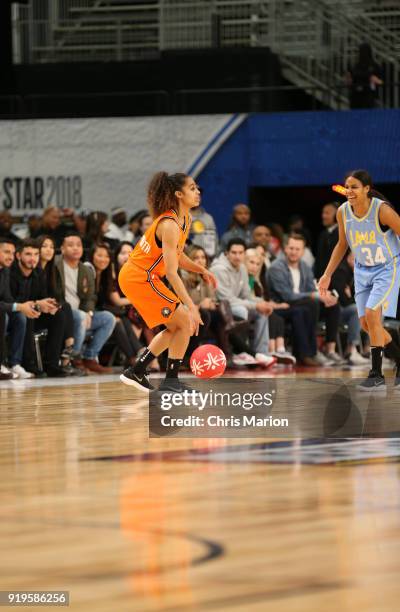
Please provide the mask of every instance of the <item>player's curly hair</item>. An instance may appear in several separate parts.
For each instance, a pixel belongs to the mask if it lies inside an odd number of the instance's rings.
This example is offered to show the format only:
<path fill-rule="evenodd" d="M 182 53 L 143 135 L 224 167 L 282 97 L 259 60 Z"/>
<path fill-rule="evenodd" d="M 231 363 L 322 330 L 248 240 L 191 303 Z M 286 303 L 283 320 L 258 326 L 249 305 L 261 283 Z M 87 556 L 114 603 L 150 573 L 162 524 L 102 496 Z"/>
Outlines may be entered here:
<path fill-rule="evenodd" d="M 185 173 L 177 173 L 170 175 L 164 171 L 162 171 L 155 174 L 151 180 L 148 188 L 147 201 L 150 212 L 154 219 L 167 211 L 172 209 L 179 213 L 179 205 L 175 193 L 177 191 L 181 191 L 188 177 Z"/>

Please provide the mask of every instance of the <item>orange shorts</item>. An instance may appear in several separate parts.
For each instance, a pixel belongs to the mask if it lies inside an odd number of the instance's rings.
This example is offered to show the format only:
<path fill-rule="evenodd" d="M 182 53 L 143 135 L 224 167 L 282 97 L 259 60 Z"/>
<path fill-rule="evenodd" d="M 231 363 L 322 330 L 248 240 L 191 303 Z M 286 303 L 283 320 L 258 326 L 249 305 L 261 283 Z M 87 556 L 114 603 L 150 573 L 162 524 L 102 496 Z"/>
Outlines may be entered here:
<path fill-rule="evenodd" d="M 174 313 L 177 307 L 181 302 L 173 292 L 167 288 L 157 275 L 152 274 L 148 277 L 147 272 L 134 264 L 128 260 L 121 269 L 117 280 L 122 291 L 139 313 L 149 328 L 155 327 L 159 325 L 167 323 Z"/>

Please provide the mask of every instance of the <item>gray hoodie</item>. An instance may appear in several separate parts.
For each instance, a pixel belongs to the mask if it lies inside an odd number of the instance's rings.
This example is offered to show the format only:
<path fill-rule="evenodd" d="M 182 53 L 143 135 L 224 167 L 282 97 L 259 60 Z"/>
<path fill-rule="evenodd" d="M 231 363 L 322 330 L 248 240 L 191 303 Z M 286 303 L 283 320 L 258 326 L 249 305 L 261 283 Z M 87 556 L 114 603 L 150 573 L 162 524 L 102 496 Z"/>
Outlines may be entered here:
<path fill-rule="evenodd" d="M 254 310 L 257 302 L 262 301 L 262 299 L 251 295 L 249 284 L 249 277 L 245 265 L 241 264 L 239 269 L 233 268 L 225 254 L 221 254 L 218 258 L 215 259 L 211 266 L 210 271 L 214 273 L 218 281 L 217 290 L 217 298 L 229 300 L 231 306 L 235 306 L 239 305 L 244 306 L 249 310 Z"/>

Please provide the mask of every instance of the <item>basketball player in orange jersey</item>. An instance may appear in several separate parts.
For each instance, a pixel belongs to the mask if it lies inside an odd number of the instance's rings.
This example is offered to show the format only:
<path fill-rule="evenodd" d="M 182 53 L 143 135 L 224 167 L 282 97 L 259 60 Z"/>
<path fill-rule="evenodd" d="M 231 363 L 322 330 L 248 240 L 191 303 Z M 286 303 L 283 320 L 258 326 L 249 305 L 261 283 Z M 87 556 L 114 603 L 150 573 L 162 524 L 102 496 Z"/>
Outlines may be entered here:
<path fill-rule="evenodd" d="M 118 280 L 120 287 L 150 328 L 165 324 L 166 329 L 157 334 L 133 367 L 126 369 L 119 379 L 126 384 L 131 385 L 147 393 L 153 389 L 146 374 L 146 369 L 153 359 L 168 348 L 168 357 L 166 377 L 159 387 L 160 391 L 182 392 L 187 388 L 178 378 L 178 372 L 188 345 L 191 335 L 198 335 L 199 327 L 202 323 L 198 309 L 191 299 L 178 273 L 179 267 L 188 271 L 200 274 L 207 283 L 216 287 L 216 280 L 213 274 L 201 265 L 195 263 L 183 253 L 191 222 L 190 210 L 200 205 L 200 190 L 192 178 L 183 173 L 169 175 L 165 172 L 159 172 L 153 176 L 148 189 L 148 206 L 154 221 L 133 250 L 128 260 L 121 269 Z M 175 294 L 161 280 L 165 275 Z"/>

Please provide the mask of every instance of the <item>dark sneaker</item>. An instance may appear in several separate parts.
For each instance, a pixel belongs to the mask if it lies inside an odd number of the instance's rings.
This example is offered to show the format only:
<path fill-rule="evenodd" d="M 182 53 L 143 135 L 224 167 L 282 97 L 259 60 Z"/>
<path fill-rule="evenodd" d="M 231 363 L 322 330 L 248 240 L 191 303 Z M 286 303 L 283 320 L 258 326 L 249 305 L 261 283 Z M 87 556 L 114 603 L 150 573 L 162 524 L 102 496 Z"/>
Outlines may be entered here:
<path fill-rule="evenodd" d="M 147 393 L 154 390 L 154 387 L 150 383 L 148 378 L 145 374 L 141 376 L 137 375 L 134 371 L 134 368 L 131 367 L 124 370 L 124 371 L 120 376 L 120 380 L 125 384 L 132 386 L 141 391 Z"/>
<path fill-rule="evenodd" d="M 372 370 L 371 370 L 367 378 L 355 388 L 359 391 L 381 391 L 386 390 L 386 385 L 384 376 Z"/>
<path fill-rule="evenodd" d="M 162 382 L 157 390 L 159 392 L 177 393 L 180 394 L 186 391 L 190 393 L 195 392 L 197 395 L 198 391 L 180 380 L 179 378 L 165 378 Z"/>

